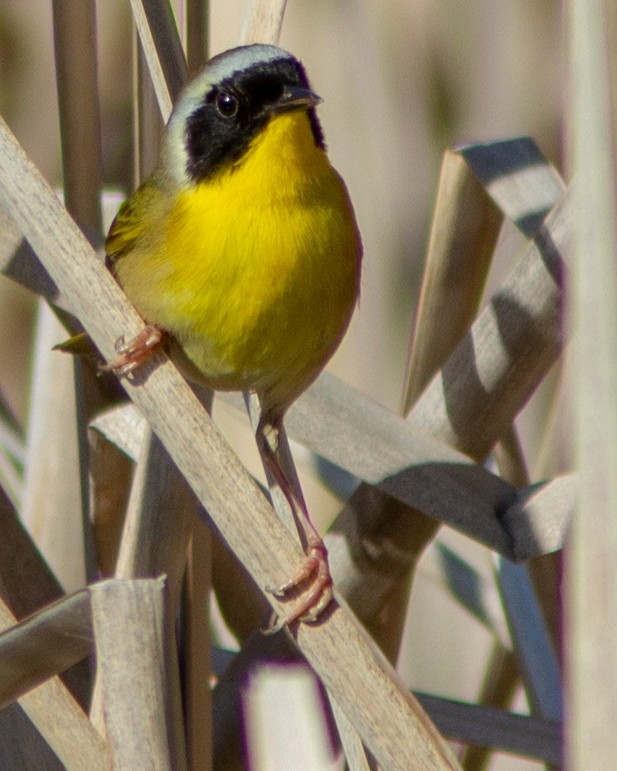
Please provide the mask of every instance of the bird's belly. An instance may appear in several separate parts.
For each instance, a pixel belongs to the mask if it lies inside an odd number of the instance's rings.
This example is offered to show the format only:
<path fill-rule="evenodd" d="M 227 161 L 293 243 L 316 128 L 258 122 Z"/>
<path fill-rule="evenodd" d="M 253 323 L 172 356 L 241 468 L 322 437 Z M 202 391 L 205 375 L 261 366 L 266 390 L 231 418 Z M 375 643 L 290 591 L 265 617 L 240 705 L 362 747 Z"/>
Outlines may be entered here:
<path fill-rule="evenodd" d="M 119 272 L 120 281 L 144 318 L 172 333 L 183 352 L 203 381 L 215 388 L 279 391 L 275 399 L 289 402 L 308 384 L 335 350 L 347 326 L 358 291 L 359 251 L 355 222 L 344 192 L 336 190 L 300 205 L 267 205 L 254 201 L 244 206 L 236 200 L 232 209 L 219 205 L 201 205 L 195 191 L 180 202 L 170 216 L 165 238 L 156 250 L 149 250 L 140 257 L 149 265 L 138 270 L 134 253 L 129 260 L 140 283 L 131 280 L 131 271 Z"/>

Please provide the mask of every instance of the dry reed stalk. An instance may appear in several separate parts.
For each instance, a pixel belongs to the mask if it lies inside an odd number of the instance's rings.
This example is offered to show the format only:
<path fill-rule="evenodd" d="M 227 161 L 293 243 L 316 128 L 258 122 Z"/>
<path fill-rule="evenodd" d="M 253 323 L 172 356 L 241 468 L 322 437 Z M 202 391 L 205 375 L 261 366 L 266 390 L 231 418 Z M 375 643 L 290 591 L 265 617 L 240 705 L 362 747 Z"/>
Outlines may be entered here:
<path fill-rule="evenodd" d="M 23 491 L 23 480 L 20 472 L 24 462 L 25 454 L 23 431 L 0 391 L 0 489 L 4 491 L 14 506 L 19 509 Z"/>
<path fill-rule="evenodd" d="M 615 256 L 617 252 L 617 195 L 615 189 L 615 153 L 617 91 L 614 77 L 617 18 L 611 3 L 586 3 L 573 0 L 567 5 L 570 80 L 567 105 L 569 153 L 574 181 L 573 242 L 572 319 L 576 337 L 571 375 L 575 390 L 577 451 L 580 476 L 580 503 L 566 560 L 566 658 L 569 689 L 569 721 L 566 745 L 567 768 L 604 769 L 617 767 L 617 744 L 614 737 L 614 718 L 617 713 L 617 584 L 617 522 L 614 515 L 617 508 L 617 408 L 615 399 L 617 332 Z"/>
<path fill-rule="evenodd" d="M 101 190 L 102 180 L 100 126 L 96 52 L 96 17 L 94 0 L 54 0 L 53 4 L 55 57 L 62 144 L 65 201 L 67 208 L 81 225 L 95 232 L 100 232 L 102 226 L 101 213 Z"/>
<path fill-rule="evenodd" d="M 437 698 L 423 694 L 418 694 L 419 700 L 434 718 L 441 731 L 448 737 L 459 738 L 471 744 L 490 747 L 496 750 L 512 753 L 553 765 L 559 765 L 561 757 L 561 725 L 556 722 L 515 714 L 507 713 L 500 709 Z"/>
<path fill-rule="evenodd" d="M 403 414 L 407 415 L 431 378 L 442 366 L 453 349 L 471 325 L 476 315 L 504 215 L 491 199 L 462 152 L 446 151 L 443 156 L 419 302 L 410 347 L 404 389 Z M 442 321 L 435 325 L 436 317 Z"/>
<path fill-rule="evenodd" d="M 239 44 L 244 45 L 252 43 L 266 43 L 277 44 L 279 39 L 287 0 L 249 0 L 245 14 L 239 38 Z"/>
<path fill-rule="evenodd" d="M 186 769 L 186 755 L 175 645 L 174 616 L 169 613 L 167 592 L 164 579 L 117 580 L 98 583 L 91 587 L 92 622 L 97 658 L 97 671 L 103 703 L 105 729 L 112 766 L 116 768 L 140 768 L 146 759 L 149 767 L 155 769 Z"/>
<path fill-rule="evenodd" d="M 148 65 L 151 79 L 155 90 L 163 119 L 166 121 L 170 113 L 188 74 L 186 61 L 177 32 L 174 17 L 169 3 L 158 0 L 130 0 L 133 16 Z"/>
<path fill-rule="evenodd" d="M 162 496 L 149 495 L 150 503 L 139 507 L 135 519 L 138 529 L 152 534 L 150 560 L 126 561 L 123 556 L 137 551 L 127 548 L 125 538 L 118 558 L 117 575 L 153 575 L 164 571 L 172 580 L 170 612 L 176 618 L 180 604 L 180 582 L 184 581 L 186 590 L 183 594 L 180 638 L 183 644 L 181 677 L 185 704 L 185 725 L 188 767 L 201 770 L 210 768 L 212 755 L 210 731 L 211 720 L 209 606 L 211 559 L 205 545 L 210 542 L 197 520 L 197 502 L 156 438 L 150 438 L 151 459 L 144 459 L 144 472 L 150 478 L 158 476 L 152 469 L 158 467 L 163 475 L 169 470 L 171 476 L 162 490 Z M 168 116 L 169 101 L 155 100 L 156 87 L 152 84 L 164 77 L 166 98 L 174 102 L 189 70 L 201 63 L 204 56 L 206 2 L 194 1 L 187 5 L 187 28 L 185 32 L 188 66 L 168 7 L 160 3 L 134 3 L 139 41 L 136 45 L 136 82 L 134 91 L 135 143 L 139 150 L 136 166 L 137 185 L 154 167 L 160 144 L 161 126 Z M 171 513 L 175 522 L 171 532 L 166 532 Z M 137 537 L 133 545 L 142 551 Z M 165 543 L 175 545 L 167 550 Z M 211 399 L 204 406 L 209 410 Z"/>
<path fill-rule="evenodd" d="M 495 201 L 481 217 L 488 224 L 494 222 L 487 252 L 478 251 L 477 268 L 474 264 L 475 251 L 465 242 L 456 241 L 446 228 L 446 244 L 457 248 L 453 255 L 446 250 L 433 261 L 434 253 L 429 246 L 425 279 L 411 350 L 420 372 L 416 377 L 427 379 L 440 365 L 469 325 L 478 303 L 489 261 L 503 216 L 492 219 L 503 212 L 530 238 L 534 238 L 549 210 L 563 195 L 564 187 L 559 177 L 531 143 L 523 140 L 511 145 L 510 169 L 504 168 L 498 156 L 499 144 L 492 148 L 472 147 L 462 151 L 461 162 L 467 161 L 478 176 L 474 183 L 479 189 L 474 198 L 473 187 L 463 196 L 461 214 L 482 203 L 479 193 L 487 200 L 489 194 Z M 525 683 L 535 698 L 531 702 L 541 706 L 540 713 L 546 717 L 560 716 L 560 709 L 555 710 L 554 703 L 561 695 L 553 652 L 544 632 L 542 618 L 528 616 L 535 605 L 534 593 L 526 592 L 527 605 L 518 600 L 528 583 L 525 567 L 512 566 L 500 559 L 502 569 L 496 572 L 496 580 L 500 585 L 504 607 L 513 635 L 515 651 L 525 675 Z M 515 486 L 527 487 L 529 482 L 522 453 L 514 427 L 508 426 L 495 449 L 503 478 Z M 505 687 L 503 680 L 506 676 L 519 679 L 511 650 L 503 650 L 503 656 L 493 659 L 485 676 L 487 688 L 495 677 L 502 681 L 498 691 L 487 691 L 491 705 L 507 709 L 515 684 Z M 540 582 L 538 588 L 544 598 L 544 606 L 550 615 L 557 603 L 557 598 L 546 583 Z M 423 314 L 425 293 L 438 304 L 432 318 L 447 318 L 447 323 L 430 326 L 431 314 Z M 478 750 L 469 757 L 465 754 L 462 762 L 469 760 L 481 768 L 489 756 L 488 750 Z M 528 647 L 519 630 L 524 626 L 529 630 L 531 621 L 540 624 L 533 628 L 534 644 Z M 422 379 L 415 388 L 413 380 L 408 386 L 407 405 L 419 394 Z M 445 311 L 449 296 L 460 298 L 453 305 L 453 312 Z M 465 258 L 470 264 L 458 274 L 457 269 Z M 456 220 L 442 215 L 440 219 L 448 223 Z M 469 232 L 464 220 L 463 233 Z M 440 229 L 436 218 L 435 226 L 439 235 Z M 453 272 L 453 278 L 448 277 L 447 269 Z M 476 223 L 472 217 L 471 232 Z M 443 193 L 450 192 L 447 184 Z M 554 677 L 547 679 L 547 671 Z"/>
<path fill-rule="evenodd" d="M 20 706 L 57 756 L 70 769 L 85 768 L 108 769 L 108 757 L 105 743 L 90 723 L 81 707 L 55 673 L 61 671 L 82 658 L 87 652 L 90 640 L 84 621 L 84 604 L 88 604 L 87 591 L 62 601 L 29 620 L 16 625 L 16 618 L 4 601 L 0 601 L 0 629 L 5 633 L 0 635 L 0 650 L 3 669 L 1 701 L 5 706 L 17 699 Z M 12 737 L 12 742 L 18 746 L 24 737 L 20 735 Z"/>
<path fill-rule="evenodd" d="M 180 641 L 182 647 L 183 669 L 181 673 L 184 699 L 185 729 L 189 768 L 199 771 L 211 768 L 213 759 L 212 714 L 213 709 L 211 687 L 212 670 L 211 661 L 212 657 L 209 608 L 211 587 L 212 557 L 212 535 L 201 521 L 196 521 L 193 525 L 187 563 L 182 609 L 183 626 Z"/>
<path fill-rule="evenodd" d="M 86 561 L 85 538 L 74 538 L 75 533 L 87 534 L 87 487 L 83 409 L 74 392 L 80 366 L 71 360 L 59 359 L 52 347 L 66 338 L 66 331 L 45 302 L 39 301 L 34 351 L 30 414 L 27 430 L 24 492 L 20 515 L 66 591 L 73 591 L 84 585 L 89 571 Z"/>
<path fill-rule="evenodd" d="M 3 536 L 0 540 L 0 595 L 10 612 L 20 621 L 41 608 L 57 601 L 63 596 L 63 590 L 27 532 L 15 509 L 2 490 L 0 490 L 0 530 Z M 87 702 L 89 691 L 89 667 L 86 661 L 82 666 L 63 672 L 62 679 L 75 698 L 83 705 Z"/>
<path fill-rule="evenodd" d="M 403 386 L 402 413 L 407 415 L 429 380 L 442 366 L 453 349 L 470 326 L 476 314 L 502 221 L 504 216 L 491 200 L 462 154 L 447 150 L 443 157 L 422 283 L 413 332 L 410 338 L 408 362 Z M 390 660 L 395 661 L 398 654 L 412 581 L 411 573 L 407 580 L 401 582 L 380 614 L 385 623 L 372 624 L 371 632 Z"/>
<path fill-rule="evenodd" d="M 194 74 L 204 64 L 208 57 L 210 3 L 205 0 L 186 0 L 186 26 L 185 31 L 187 64 L 189 75 Z"/>
<path fill-rule="evenodd" d="M 491 707 L 502 709 L 512 703 L 519 683 L 519 676 L 514 655 L 497 640 L 495 640 L 490 657 L 486 666 L 484 679 L 478 698 L 479 703 L 486 707 Z M 463 749 L 460 756 L 461 764 L 466 771 L 480 771 L 486 768 L 493 753 L 492 746 L 488 747 L 477 744 L 470 744 Z"/>

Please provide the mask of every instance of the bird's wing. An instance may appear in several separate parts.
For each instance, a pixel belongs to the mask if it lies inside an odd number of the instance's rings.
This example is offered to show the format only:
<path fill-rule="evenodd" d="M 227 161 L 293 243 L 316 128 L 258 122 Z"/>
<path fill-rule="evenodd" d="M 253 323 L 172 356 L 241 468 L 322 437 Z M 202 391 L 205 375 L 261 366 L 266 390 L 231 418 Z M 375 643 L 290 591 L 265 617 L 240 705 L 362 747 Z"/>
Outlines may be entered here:
<path fill-rule="evenodd" d="M 114 267 L 118 260 L 132 251 L 137 241 L 142 238 L 151 236 L 153 215 L 159 207 L 162 197 L 160 188 L 153 182 L 148 180 L 137 189 L 134 194 L 122 204 L 110 228 L 105 244 L 108 268 L 114 273 Z"/>

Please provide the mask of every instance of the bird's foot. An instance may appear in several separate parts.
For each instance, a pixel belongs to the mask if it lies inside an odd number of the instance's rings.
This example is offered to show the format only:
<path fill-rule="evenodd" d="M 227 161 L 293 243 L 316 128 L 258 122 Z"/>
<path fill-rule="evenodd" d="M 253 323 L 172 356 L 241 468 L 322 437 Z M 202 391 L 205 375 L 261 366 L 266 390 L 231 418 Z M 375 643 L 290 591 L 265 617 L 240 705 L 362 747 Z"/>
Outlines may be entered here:
<path fill-rule="evenodd" d="M 139 334 L 127 343 L 122 336 L 116 342 L 116 357 L 100 367 L 100 371 L 106 372 L 111 371 L 120 376 L 126 376 L 132 372 L 150 357 L 161 343 L 165 335 L 162 329 L 153 325 L 146 325 Z"/>
<path fill-rule="evenodd" d="M 262 631 L 267 635 L 273 634 L 297 621 L 312 623 L 318 619 L 330 604 L 334 598 L 326 548 L 321 539 L 315 541 L 308 546 L 306 558 L 299 571 L 280 587 L 267 590 L 279 599 L 287 600 L 292 592 L 296 594 L 303 585 L 307 584 L 297 602 L 289 612 L 278 617 L 274 616 L 270 625 Z"/>

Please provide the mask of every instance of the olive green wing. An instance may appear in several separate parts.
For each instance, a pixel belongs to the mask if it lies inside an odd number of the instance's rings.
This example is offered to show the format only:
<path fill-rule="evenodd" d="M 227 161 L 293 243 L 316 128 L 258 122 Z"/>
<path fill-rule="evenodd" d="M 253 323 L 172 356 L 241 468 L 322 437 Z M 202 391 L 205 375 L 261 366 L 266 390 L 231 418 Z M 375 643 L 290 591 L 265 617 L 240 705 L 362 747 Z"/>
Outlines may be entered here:
<path fill-rule="evenodd" d="M 156 184 L 149 180 L 141 186 L 121 206 L 110 228 L 105 244 L 107 267 L 114 273 L 117 262 L 130 253 L 141 238 L 146 237 L 151 229 L 152 209 L 161 203 L 161 193 Z M 56 345 L 54 349 L 77 356 L 101 360 L 102 358 L 91 340 L 86 333 L 79 333 L 62 343 Z"/>
<path fill-rule="evenodd" d="M 158 210 L 161 204 L 162 196 L 160 188 L 152 181 L 148 180 L 137 189 L 121 206 L 110 228 L 105 244 L 107 265 L 113 274 L 115 264 L 132 251 L 138 241 L 151 235 L 152 214 Z"/>

